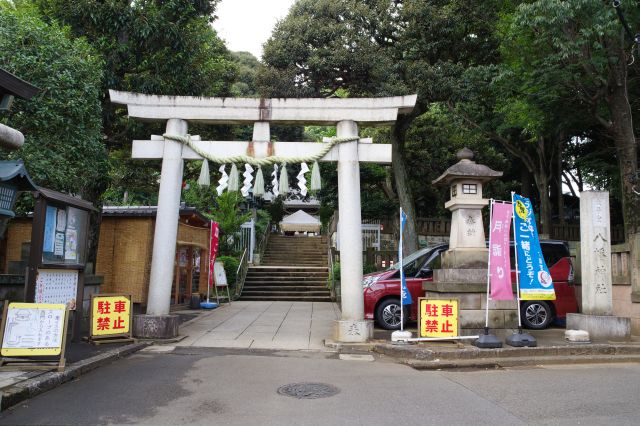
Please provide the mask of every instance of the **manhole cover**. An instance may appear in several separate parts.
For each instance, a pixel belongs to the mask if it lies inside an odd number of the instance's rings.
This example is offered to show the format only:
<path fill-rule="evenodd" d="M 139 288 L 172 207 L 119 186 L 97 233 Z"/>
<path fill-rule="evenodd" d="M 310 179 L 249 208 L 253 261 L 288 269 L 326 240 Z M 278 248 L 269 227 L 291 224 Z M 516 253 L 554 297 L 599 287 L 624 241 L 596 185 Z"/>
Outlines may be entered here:
<path fill-rule="evenodd" d="M 294 397 L 300 399 L 315 399 L 329 397 L 335 395 L 341 391 L 338 388 L 327 384 L 319 383 L 294 383 L 282 386 L 278 389 L 278 393 L 282 395 Z"/>

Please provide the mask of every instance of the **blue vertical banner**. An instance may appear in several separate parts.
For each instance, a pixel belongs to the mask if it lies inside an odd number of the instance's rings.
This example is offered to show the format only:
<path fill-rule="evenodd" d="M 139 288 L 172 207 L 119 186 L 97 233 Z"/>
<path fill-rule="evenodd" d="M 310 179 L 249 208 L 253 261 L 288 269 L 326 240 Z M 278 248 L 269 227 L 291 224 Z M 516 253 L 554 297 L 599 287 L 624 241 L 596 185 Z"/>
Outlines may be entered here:
<path fill-rule="evenodd" d="M 401 291 L 402 305 L 408 305 L 412 304 L 412 300 L 411 295 L 406 286 L 406 282 L 404 273 L 403 256 L 403 230 L 406 223 L 407 217 L 401 207 L 400 210 L 400 233 L 399 248 L 398 257 L 400 264 Z"/>
<path fill-rule="evenodd" d="M 513 194 L 514 222 L 514 232 L 519 278 L 520 300 L 556 300 L 552 278 L 543 257 L 538 235 L 533 208 L 530 200 L 517 194 Z"/>

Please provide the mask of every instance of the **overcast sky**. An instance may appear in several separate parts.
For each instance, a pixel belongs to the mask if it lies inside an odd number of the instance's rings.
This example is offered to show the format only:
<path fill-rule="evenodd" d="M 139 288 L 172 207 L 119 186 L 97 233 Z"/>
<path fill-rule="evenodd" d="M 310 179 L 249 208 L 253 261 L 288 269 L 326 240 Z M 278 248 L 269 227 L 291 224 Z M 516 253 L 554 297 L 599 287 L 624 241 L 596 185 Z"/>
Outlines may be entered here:
<path fill-rule="evenodd" d="M 277 20 L 284 18 L 291 6 L 297 0 L 221 0 L 216 13 L 218 18 L 213 25 L 220 37 L 226 41 L 228 49 L 232 51 L 249 51 L 259 59 L 262 53 L 262 44 L 268 39 Z"/>

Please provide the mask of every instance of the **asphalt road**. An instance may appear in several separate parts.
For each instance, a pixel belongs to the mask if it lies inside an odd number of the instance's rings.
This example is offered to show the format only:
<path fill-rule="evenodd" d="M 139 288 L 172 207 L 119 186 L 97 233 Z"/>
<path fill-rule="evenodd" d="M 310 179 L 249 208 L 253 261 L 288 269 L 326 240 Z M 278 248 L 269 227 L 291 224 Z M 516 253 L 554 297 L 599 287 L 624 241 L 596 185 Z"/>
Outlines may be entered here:
<path fill-rule="evenodd" d="M 0 414 L 0 425 L 86 425 L 109 424 L 182 425 L 325 425 L 329 424 L 368 425 L 461 425 L 476 424 L 509 425 L 527 424 L 636 425 L 640 423 L 640 364 L 577 365 L 482 371 L 419 371 L 379 358 L 372 362 L 340 360 L 336 354 L 307 352 L 237 351 L 219 349 L 180 348 L 170 353 L 139 353 L 99 369 Z M 325 383 L 340 389 L 337 395 L 319 399 L 299 399 L 278 394 L 277 390 L 283 385 L 303 382 Z"/>

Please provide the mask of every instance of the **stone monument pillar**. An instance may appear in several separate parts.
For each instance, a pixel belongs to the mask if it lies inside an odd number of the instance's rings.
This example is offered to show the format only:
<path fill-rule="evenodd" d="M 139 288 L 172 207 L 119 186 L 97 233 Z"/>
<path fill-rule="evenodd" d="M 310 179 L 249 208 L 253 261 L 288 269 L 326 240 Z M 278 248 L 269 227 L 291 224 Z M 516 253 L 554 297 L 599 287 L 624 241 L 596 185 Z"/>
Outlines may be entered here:
<path fill-rule="evenodd" d="M 567 330 L 586 330 L 592 339 L 626 340 L 630 338 L 630 318 L 613 317 L 610 221 L 609 208 L 609 193 L 605 191 L 586 191 L 580 193 L 581 271 L 582 283 L 582 314 L 567 314 Z"/>

